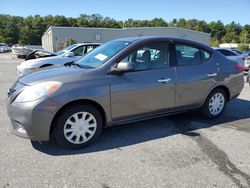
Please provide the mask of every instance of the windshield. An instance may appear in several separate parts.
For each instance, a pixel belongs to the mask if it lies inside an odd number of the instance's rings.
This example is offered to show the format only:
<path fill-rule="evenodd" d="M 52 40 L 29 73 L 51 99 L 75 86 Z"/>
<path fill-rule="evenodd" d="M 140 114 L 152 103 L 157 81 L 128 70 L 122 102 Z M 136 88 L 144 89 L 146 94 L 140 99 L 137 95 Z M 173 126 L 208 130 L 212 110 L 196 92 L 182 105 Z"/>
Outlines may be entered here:
<path fill-rule="evenodd" d="M 84 56 L 80 59 L 75 62 L 75 63 L 84 68 L 96 68 L 100 66 L 105 63 L 116 54 L 130 44 L 130 42 L 126 41 L 111 41 L 95 49 Z"/>
<path fill-rule="evenodd" d="M 58 55 L 61 55 L 65 53 L 65 51 L 68 51 L 77 46 L 78 45 L 75 44 L 71 45 L 55 53 Z"/>

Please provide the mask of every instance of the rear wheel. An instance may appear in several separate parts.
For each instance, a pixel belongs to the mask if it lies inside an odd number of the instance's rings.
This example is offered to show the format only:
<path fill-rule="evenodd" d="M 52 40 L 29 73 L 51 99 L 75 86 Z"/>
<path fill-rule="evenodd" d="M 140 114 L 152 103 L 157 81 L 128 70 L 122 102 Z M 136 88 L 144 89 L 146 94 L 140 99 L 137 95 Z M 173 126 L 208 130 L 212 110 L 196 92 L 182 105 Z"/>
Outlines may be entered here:
<path fill-rule="evenodd" d="M 226 97 L 226 95 L 223 89 L 218 89 L 220 88 L 216 89 L 210 93 L 203 107 L 202 106 L 202 111 L 203 115 L 204 115 L 209 118 L 216 118 L 220 116 L 223 112 L 225 108 L 227 100 Z"/>
<path fill-rule="evenodd" d="M 102 117 L 98 110 L 94 107 L 90 105 L 77 105 L 69 108 L 60 114 L 55 123 L 54 135 L 58 143 L 63 147 L 70 149 L 78 149 L 86 146 L 94 142 L 100 135 L 102 131 L 103 126 L 103 122 Z"/>

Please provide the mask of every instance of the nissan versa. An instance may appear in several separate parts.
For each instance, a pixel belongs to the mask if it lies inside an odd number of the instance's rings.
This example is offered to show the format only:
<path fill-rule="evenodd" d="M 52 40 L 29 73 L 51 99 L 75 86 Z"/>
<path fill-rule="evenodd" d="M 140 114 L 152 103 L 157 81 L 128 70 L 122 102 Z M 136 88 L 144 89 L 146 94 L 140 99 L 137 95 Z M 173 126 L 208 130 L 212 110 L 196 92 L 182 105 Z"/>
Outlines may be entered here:
<path fill-rule="evenodd" d="M 243 73 L 243 68 L 233 61 L 228 59 L 218 52 L 204 45 L 184 39 L 161 37 L 139 37 L 133 38 L 120 39 L 109 42 L 97 48 L 72 64 L 54 68 L 50 68 L 31 73 L 19 78 L 17 82 L 8 91 L 7 111 L 12 123 L 12 131 L 16 135 L 38 141 L 48 141 L 51 134 L 62 147 L 74 149 L 83 147 L 95 141 L 105 127 L 150 118 L 157 117 L 189 110 L 198 109 L 208 118 L 216 118 L 221 115 L 227 102 L 240 94 L 244 84 Z"/>

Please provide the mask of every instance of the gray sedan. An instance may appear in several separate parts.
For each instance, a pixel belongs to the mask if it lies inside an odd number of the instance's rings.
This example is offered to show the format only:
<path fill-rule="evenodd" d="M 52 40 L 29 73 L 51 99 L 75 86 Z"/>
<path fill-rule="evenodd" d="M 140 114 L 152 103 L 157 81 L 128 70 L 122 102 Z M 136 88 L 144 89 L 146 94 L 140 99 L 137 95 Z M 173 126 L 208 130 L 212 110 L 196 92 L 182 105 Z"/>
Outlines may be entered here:
<path fill-rule="evenodd" d="M 94 142 L 100 135 L 103 129 L 109 126 L 158 117 L 190 110 L 200 110 L 205 117 L 216 118 L 220 116 L 225 108 L 227 102 L 239 95 L 244 85 L 243 70 L 237 63 L 228 59 L 217 51 L 206 46 L 192 41 L 177 38 L 157 37 L 139 37 L 137 38 L 128 38 L 111 41 L 95 49 L 71 65 L 37 71 L 22 77 L 9 89 L 7 104 L 8 114 L 12 123 L 12 130 L 15 135 L 39 141 L 47 141 L 52 134 L 61 146 L 68 148 L 81 148 Z"/>

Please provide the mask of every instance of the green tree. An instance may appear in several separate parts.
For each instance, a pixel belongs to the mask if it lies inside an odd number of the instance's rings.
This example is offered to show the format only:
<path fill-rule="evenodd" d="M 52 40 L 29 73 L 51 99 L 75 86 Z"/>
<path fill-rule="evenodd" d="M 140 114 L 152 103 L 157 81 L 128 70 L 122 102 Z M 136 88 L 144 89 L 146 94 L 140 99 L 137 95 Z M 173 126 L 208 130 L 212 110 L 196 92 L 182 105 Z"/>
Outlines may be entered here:
<path fill-rule="evenodd" d="M 6 42 L 5 38 L 1 35 L 0 36 L 0 43 L 2 43 Z"/>
<path fill-rule="evenodd" d="M 222 43 L 239 43 L 240 41 L 240 39 L 238 35 L 237 36 L 235 32 L 227 32 L 223 38 L 221 40 Z"/>
<path fill-rule="evenodd" d="M 210 44 L 210 46 L 215 47 L 219 47 L 220 42 L 219 41 L 217 38 L 211 37 Z"/>
<path fill-rule="evenodd" d="M 72 45 L 77 43 L 77 41 L 73 39 L 70 39 L 66 41 L 66 46 L 65 47 Z"/>
<path fill-rule="evenodd" d="M 89 23 L 88 16 L 84 14 L 81 14 L 80 17 L 79 17 L 75 20 L 77 20 L 77 25 L 80 27 L 88 27 L 89 25 Z"/>
<path fill-rule="evenodd" d="M 15 16 L 3 15 L 2 18 L 4 19 L 1 24 L 1 28 L 0 30 L 2 31 L 1 34 L 5 39 L 6 42 L 11 43 L 17 43 L 17 42 L 19 38 L 19 34 L 21 26 L 22 28 L 23 22 L 23 18 L 21 17 Z"/>
<path fill-rule="evenodd" d="M 198 21 L 196 25 L 194 26 L 194 30 L 200 31 L 203 32 L 210 33 L 211 31 L 208 24 L 203 20 L 202 21 Z"/>
<path fill-rule="evenodd" d="M 250 43 L 250 39 L 249 34 L 247 30 L 243 29 L 240 34 L 240 42 L 246 44 L 246 43 Z"/>
<path fill-rule="evenodd" d="M 239 44 L 241 45 L 238 45 L 237 49 L 241 51 L 250 51 L 250 49 L 249 45 L 243 44 Z"/>
<path fill-rule="evenodd" d="M 178 27 L 183 27 L 184 28 L 186 24 L 186 20 L 183 18 L 182 18 L 178 20 L 176 24 L 177 24 Z"/>
<path fill-rule="evenodd" d="M 194 29 L 197 24 L 198 24 L 198 20 L 196 19 L 189 19 L 191 20 L 187 20 L 185 26 L 185 28 L 190 29 Z"/>
<path fill-rule="evenodd" d="M 231 23 L 226 25 L 225 28 L 226 31 L 229 32 L 233 32 L 237 35 L 239 35 L 242 29 L 242 28 L 240 24 L 236 24 L 235 22 L 231 22 Z"/>
<path fill-rule="evenodd" d="M 226 31 L 224 27 L 224 25 L 221 21 L 213 22 L 215 21 L 209 23 L 209 27 L 211 32 L 211 36 L 216 38 L 216 39 L 220 41 L 222 37 L 226 34 Z"/>
<path fill-rule="evenodd" d="M 166 21 L 161 18 L 156 18 L 148 22 L 151 22 L 151 25 L 154 27 L 167 27 L 168 25 Z"/>
<path fill-rule="evenodd" d="M 204 32 L 211 33 L 211 45 L 216 46 L 221 42 L 236 43 L 250 43 L 250 25 L 241 26 L 240 24 L 233 22 L 229 24 L 225 25 L 220 21 L 215 21 L 208 23 L 203 20 L 192 19 L 186 20 L 183 18 L 178 19 L 174 19 L 168 23 L 162 18 L 157 18 L 150 20 L 138 20 L 130 19 L 123 21 L 118 21 L 112 18 L 108 17 L 103 17 L 98 14 L 86 15 L 88 14 L 82 14 L 76 18 L 68 17 L 57 15 L 55 16 L 49 15 L 42 17 L 38 15 L 25 17 L 25 18 L 14 16 L 0 14 L 0 31 L 1 41 L 15 43 L 19 42 L 23 44 L 41 44 L 41 38 L 44 32 L 51 26 L 58 26 L 81 27 L 104 27 L 111 28 L 134 27 L 165 27 L 169 26 L 174 27 L 181 27 Z"/>

